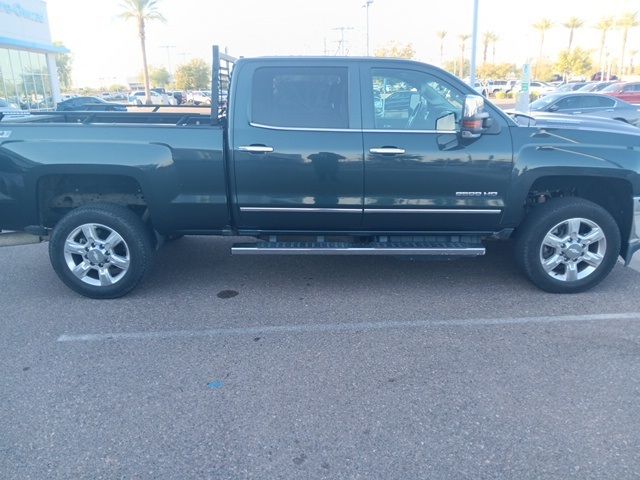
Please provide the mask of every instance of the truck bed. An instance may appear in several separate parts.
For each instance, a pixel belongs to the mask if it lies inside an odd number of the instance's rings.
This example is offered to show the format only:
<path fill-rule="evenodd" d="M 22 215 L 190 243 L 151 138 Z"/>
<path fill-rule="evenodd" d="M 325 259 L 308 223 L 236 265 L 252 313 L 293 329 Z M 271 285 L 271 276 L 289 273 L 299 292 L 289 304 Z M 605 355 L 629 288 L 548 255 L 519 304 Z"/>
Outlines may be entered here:
<path fill-rule="evenodd" d="M 75 204 L 84 201 L 82 188 L 73 187 L 70 191 L 65 191 L 65 184 L 87 185 L 87 192 L 98 187 L 100 193 L 94 201 L 107 200 L 125 186 L 134 208 L 147 208 L 156 228 L 161 233 L 223 231 L 229 224 L 224 157 L 224 134 L 222 125 L 212 125 L 210 116 L 190 113 L 84 112 L 52 112 L 5 120 L 0 123 L 0 229 L 21 230 L 32 225 L 47 226 Z"/>

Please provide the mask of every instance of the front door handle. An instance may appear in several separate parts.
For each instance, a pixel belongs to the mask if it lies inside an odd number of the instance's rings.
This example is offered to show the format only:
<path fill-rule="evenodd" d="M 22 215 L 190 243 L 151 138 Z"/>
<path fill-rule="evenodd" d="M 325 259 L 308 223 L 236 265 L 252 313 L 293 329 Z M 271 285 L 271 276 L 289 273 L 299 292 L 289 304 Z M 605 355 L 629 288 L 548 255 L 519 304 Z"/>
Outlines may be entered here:
<path fill-rule="evenodd" d="M 251 153 L 270 153 L 274 151 L 274 148 L 269 146 L 263 145 L 259 145 L 255 144 L 253 145 L 243 146 L 239 146 L 238 149 L 239 151 L 243 151 Z"/>
<path fill-rule="evenodd" d="M 373 154 L 388 155 L 396 155 L 403 154 L 405 153 L 405 149 L 394 147 L 380 147 L 376 148 L 370 148 L 369 152 Z"/>

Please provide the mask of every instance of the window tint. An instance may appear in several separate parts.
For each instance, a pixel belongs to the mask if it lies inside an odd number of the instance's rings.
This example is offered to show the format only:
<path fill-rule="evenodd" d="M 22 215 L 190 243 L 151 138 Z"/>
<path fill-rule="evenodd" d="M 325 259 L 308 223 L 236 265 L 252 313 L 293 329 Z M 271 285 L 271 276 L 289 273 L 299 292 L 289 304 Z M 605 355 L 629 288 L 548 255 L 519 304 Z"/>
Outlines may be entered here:
<path fill-rule="evenodd" d="M 257 69 L 254 75 L 252 90 L 252 121 L 261 124 L 285 127 L 331 128 L 348 128 L 348 68 L 322 67 L 266 67 Z"/>
<path fill-rule="evenodd" d="M 421 72 L 410 70 L 388 69 L 372 69 L 372 83 L 373 99 L 374 123 L 375 129 L 393 129 L 422 130 L 451 129 L 451 123 L 458 124 L 461 120 L 464 101 L 464 94 L 454 88 L 449 84 L 431 75 Z M 453 114 L 454 120 L 450 121 Z M 449 125 L 444 129 L 443 125 Z"/>
<path fill-rule="evenodd" d="M 575 96 L 569 96 L 564 98 L 557 102 L 557 106 L 559 110 L 569 110 L 573 109 L 582 108 L 581 97 Z"/>
<path fill-rule="evenodd" d="M 583 108 L 610 108 L 614 107 L 615 101 L 606 97 L 593 95 L 594 96 L 585 96 L 583 101 L 584 103 Z"/>

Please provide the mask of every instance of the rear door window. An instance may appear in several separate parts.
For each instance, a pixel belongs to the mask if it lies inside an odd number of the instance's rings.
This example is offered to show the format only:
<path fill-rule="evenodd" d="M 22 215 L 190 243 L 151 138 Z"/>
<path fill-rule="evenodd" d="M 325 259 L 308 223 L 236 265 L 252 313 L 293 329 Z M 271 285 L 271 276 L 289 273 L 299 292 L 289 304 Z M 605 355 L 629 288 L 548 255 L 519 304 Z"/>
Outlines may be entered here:
<path fill-rule="evenodd" d="M 255 123 L 268 126 L 308 128 L 349 128 L 348 93 L 348 69 L 344 67 L 264 67 L 256 70 L 254 74 L 252 88 L 251 120 Z"/>

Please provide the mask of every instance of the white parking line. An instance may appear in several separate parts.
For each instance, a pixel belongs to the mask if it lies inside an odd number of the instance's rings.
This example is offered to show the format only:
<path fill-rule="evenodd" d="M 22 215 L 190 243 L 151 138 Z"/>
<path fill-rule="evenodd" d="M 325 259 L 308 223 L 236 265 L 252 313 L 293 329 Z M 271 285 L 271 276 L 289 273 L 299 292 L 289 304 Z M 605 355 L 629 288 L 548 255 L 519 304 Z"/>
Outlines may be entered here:
<path fill-rule="evenodd" d="M 279 325 L 267 326 L 239 327 L 196 330 L 180 330 L 74 334 L 63 334 L 58 337 L 57 342 L 88 342 L 118 340 L 144 340 L 184 338 L 243 336 L 248 335 L 267 334 L 356 332 L 412 328 L 490 326 L 578 322 L 640 320 L 640 312 L 580 315 L 475 319 L 433 320 L 344 323 Z"/>

